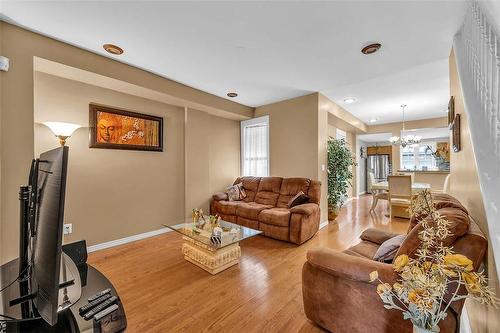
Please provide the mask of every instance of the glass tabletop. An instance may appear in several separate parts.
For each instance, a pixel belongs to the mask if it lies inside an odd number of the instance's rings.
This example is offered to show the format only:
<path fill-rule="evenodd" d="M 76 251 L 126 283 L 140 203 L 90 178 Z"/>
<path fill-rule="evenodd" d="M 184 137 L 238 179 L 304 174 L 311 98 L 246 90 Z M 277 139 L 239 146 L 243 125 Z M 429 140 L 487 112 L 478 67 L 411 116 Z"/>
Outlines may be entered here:
<path fill-rule="evenodd" d="M 219 249 L 262 233 L 262 231 L 256 230 L 225 221 L 221 220 L 218 221 L 218 228 L 214 228 L 209 221 L 209 216 L 205 216 L 196 223 L 194 223 L 192 218 L 186 218 L 184 223 L 173 225 L 169 225 L 163 224 L 164 226 L 185 236 L 196 242 L 201 243 L 211 249 Z"/>

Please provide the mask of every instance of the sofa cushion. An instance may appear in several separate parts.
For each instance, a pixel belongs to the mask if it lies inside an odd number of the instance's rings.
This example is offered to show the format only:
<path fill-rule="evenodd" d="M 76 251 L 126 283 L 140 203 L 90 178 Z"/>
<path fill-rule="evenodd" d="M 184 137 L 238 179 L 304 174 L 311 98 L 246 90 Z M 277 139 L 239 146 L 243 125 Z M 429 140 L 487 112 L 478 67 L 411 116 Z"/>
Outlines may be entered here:
<path fill-rule="evenodd" d="M 238 216 L 236 221 L 234 222 L 242 226 L 254 229 L 255 230 L 260 230 L 259 226 L 259 222 L 256 220 L 249 219 L 239 216 Z"/>
<path fill-rule="evenodd" d="M 267 209 L 261 211 L 258 216 L 259 222 L 279 226 L 288 227 L 290 218 L 290 210 L 285 208 L 273 208 Z"/>
<path fill-rule="evenodd" d="M 405 239 L 407 235 L 398 235 L 391 238 L 382 243 L 375 254 L 372 260 L 383 262 L 392 263 L 396 253 Z"/>
<path fill-rule="evenodd" d="M 236 209 L 240 203 L 241 205 L 242 203 L 243 202 L 233 201 L 226 201 L 222 200 L 224 201 L 216 201 L 214 204 L 217 213 L 227 215 L 236 215 Z"/>
<path fill-rule="evenodd" d="M 220 213 L 219 215 L 222 220 L 227 222 L 236 223 L 237 223 L 237 216 L 235 215 L 227 215 Z"/>
<path fill-rule="evenodd" d="M 255 197 L 255 202 L 261 204 L 267 205 L 276 206 L 283 178 L 277 177 L 264 177 L 260 180 L 258 191 Z"/>
<path fill-rule="evenodd" d="M 359 256 L 372 260 L 379 247 L 380 246 L 376 244 L 371 242 L 365 241 L 361 241 L 361 242 L 356 245 L 355 245 L 344 251 L 344 253 L 352 255 Z"/>
<path fill-rule="evenodd" d="M 267 209 L 272 208 L 272 206 L 270 205 L 265 205 L 254 202 L 239 202 L 236 211 L 236 215 L 246 218 L 254 220 L 258 220 L 258 216 L 261 211 Z"/>
<path fill-rule="evenodd" d="M 228 200 L 231 201 L 240 201 L 247 197 L 245 190 L 243 186 L 243 183 L 240 182 L 239 184 L 233 185 L 228 188 L 226 194 L 227 192 Z"/>
<path fill-rule="evenodd" d="M 306 203 L 308 203 L 310 199 L 308 196 L 301 191 L 300 192 L 296 194 L 293 198 L 291 198 L 287 205 L 288 208 L 292 208 L 292 207 Z"/>
<path fill-rule="evenodd" d="M 233 184 L 235 185 L 241 182 L 243 185 L 244 190 L 245 188 L 246 197 L 242 200 L 246 202 L 251 202 L 255 201 L 255 197 L 257 193 L 259 186 L 261 178 L 259 177 L 238 177 Z"/>
<path fill-rule="evenodd" d="M 290 232 L 288 227 L 282 227 L 274 225 L 263 223 L 259 223 L 259 228 L 263 233 L 263 235 L 276 239 L 280 240 L 289 241 L 290 239 Z"/>
<path fill-rule="evenodd" d="M 311 203 L 315 203 L 319 205 L 321 198 L 321 182 L 316 180 L 311 180 L 311 181 L 308 192 L 306 193 L 309 197 Z"/>
<path fill-rule="evenodd" d="M 435 209 L 438 210 L 444 208 L 455 208 L 459 209 L 468 214 L 467 210 L 457 199 L 452 196 L 448 194 L 442 193 L 435 193 L 437 194 L 432 194 L 432 198 Z M 427 217 L 423 215 L 411 217 L 409 226 L 407 232 L 408 233 L 417 225 L 420 220 Z"/>
<path fill-rule="evenodd" d="M 300 192 L 307 194 L 309 189 L 310 183 L 310 179 L 306 178 L 284 178 L 281 184 L 277 205 L 276 206 L 280 208 L 287 208 L 289 203 L 292 198 Z"/>
<path fill-rule="evenodd" d="M 442 217 L 450 222 L 449 229 L 451 235 L 443 240 L 443 246 L 452 246 L 456 239 L 468 232 L 470 224 L 470 218 L 465 212 L 457 208 L 450 207 L 438 210 Z M 415 226 L 407 235 L 406 239 L 402 244 L 396 255 L 396 257 L 402 254 L 406 254 L 411 257 L 415 255 L 417 250 L 421 243 L 419 236 L 420 231 L 423 229 L 421 223 Z M 431 222 L 431 218 L 430 216 L 425 219 Z"/>

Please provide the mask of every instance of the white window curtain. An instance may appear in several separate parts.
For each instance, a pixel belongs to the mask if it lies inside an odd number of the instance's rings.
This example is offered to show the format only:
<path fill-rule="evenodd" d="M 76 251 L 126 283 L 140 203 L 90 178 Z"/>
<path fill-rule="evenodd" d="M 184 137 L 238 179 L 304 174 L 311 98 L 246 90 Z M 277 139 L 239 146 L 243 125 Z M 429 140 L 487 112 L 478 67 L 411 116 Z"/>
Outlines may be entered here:
<path fill-rule="evenodd" d="M 340 129 L 336 129 L 336 139 L 338 140 L 345 139 L 343 140 L 347 141 L 347 135 L 346 131 L 344 131 Z"/>
<path fill-rule="evenodd" d="M 264 116 L 262 117 L 256 118 L 241 122 L 241 172 L 242 176 L 258 176 L 260 177 L 269 175 L 269 116 Z"/>

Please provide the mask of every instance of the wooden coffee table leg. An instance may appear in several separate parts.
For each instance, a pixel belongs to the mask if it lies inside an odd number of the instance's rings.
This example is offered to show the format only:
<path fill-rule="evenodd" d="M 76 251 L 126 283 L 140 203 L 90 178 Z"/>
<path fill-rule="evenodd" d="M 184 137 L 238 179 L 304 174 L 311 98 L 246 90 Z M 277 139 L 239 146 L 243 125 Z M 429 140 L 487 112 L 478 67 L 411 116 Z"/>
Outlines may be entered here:
<path fill-rule="evenodd" d="M 182 251 L 186 260 L 214 275 L 238 263 L 241 256 L 241 249 L 238 243 L 233 244 L 213 251 L 209 246 L 195 241 L 187 237 L 183 237 L 184 241 L 185 241 L 182 246 Z"/>

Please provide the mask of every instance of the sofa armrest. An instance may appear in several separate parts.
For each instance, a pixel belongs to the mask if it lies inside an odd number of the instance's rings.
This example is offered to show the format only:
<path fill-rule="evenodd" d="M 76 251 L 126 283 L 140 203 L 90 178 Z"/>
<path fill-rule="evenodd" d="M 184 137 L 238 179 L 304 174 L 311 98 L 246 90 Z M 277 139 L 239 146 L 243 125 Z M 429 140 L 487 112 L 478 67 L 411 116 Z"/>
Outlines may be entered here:
<path fill-rule="evenodd" d="M 212 196 L 213 200 L 218 201 L 228 200 L 228 196 L 227 193 L 217 193 Z"/>
<path fill-rule="evenodd" d="M 319 205 L 314 203 L 305 203 L 307 204 L 303 204 L 295 206 L 291 208 L 290 209 L 291 213 L 293 214 L 293 213 L 305 215 L 310 215 L 316 212 L 317 211 L 319 211 Z"/>
<path fill-rule="evenodd" d="M 371 228 L 367 229 L 361 234 L 360 239 L 367 241 L 369 241 L 376 244 L 381 244 L 387 240 L 396 236 L 401 235 L 399 234 L 390 232 L 374 228 Z"/>
<path fill-rule="evenodd" d="M 307 261 L 313 266 L 327 273 L 338 277 L 365 283 L 370 283 L 370 279 L 369 274 L 374 271 L 378 271 L 380 279 L 385 282 L 392 284 L 396 282 L 398 278 L 398 274 L 394 270 L 392 265 L 379 262 L 367 258 L 357 257 L 327 248 L 322 247 L 310 250 L 307 254 Z M 376 285 L 380 283 L 378 280 L 371 283 Z"/>

